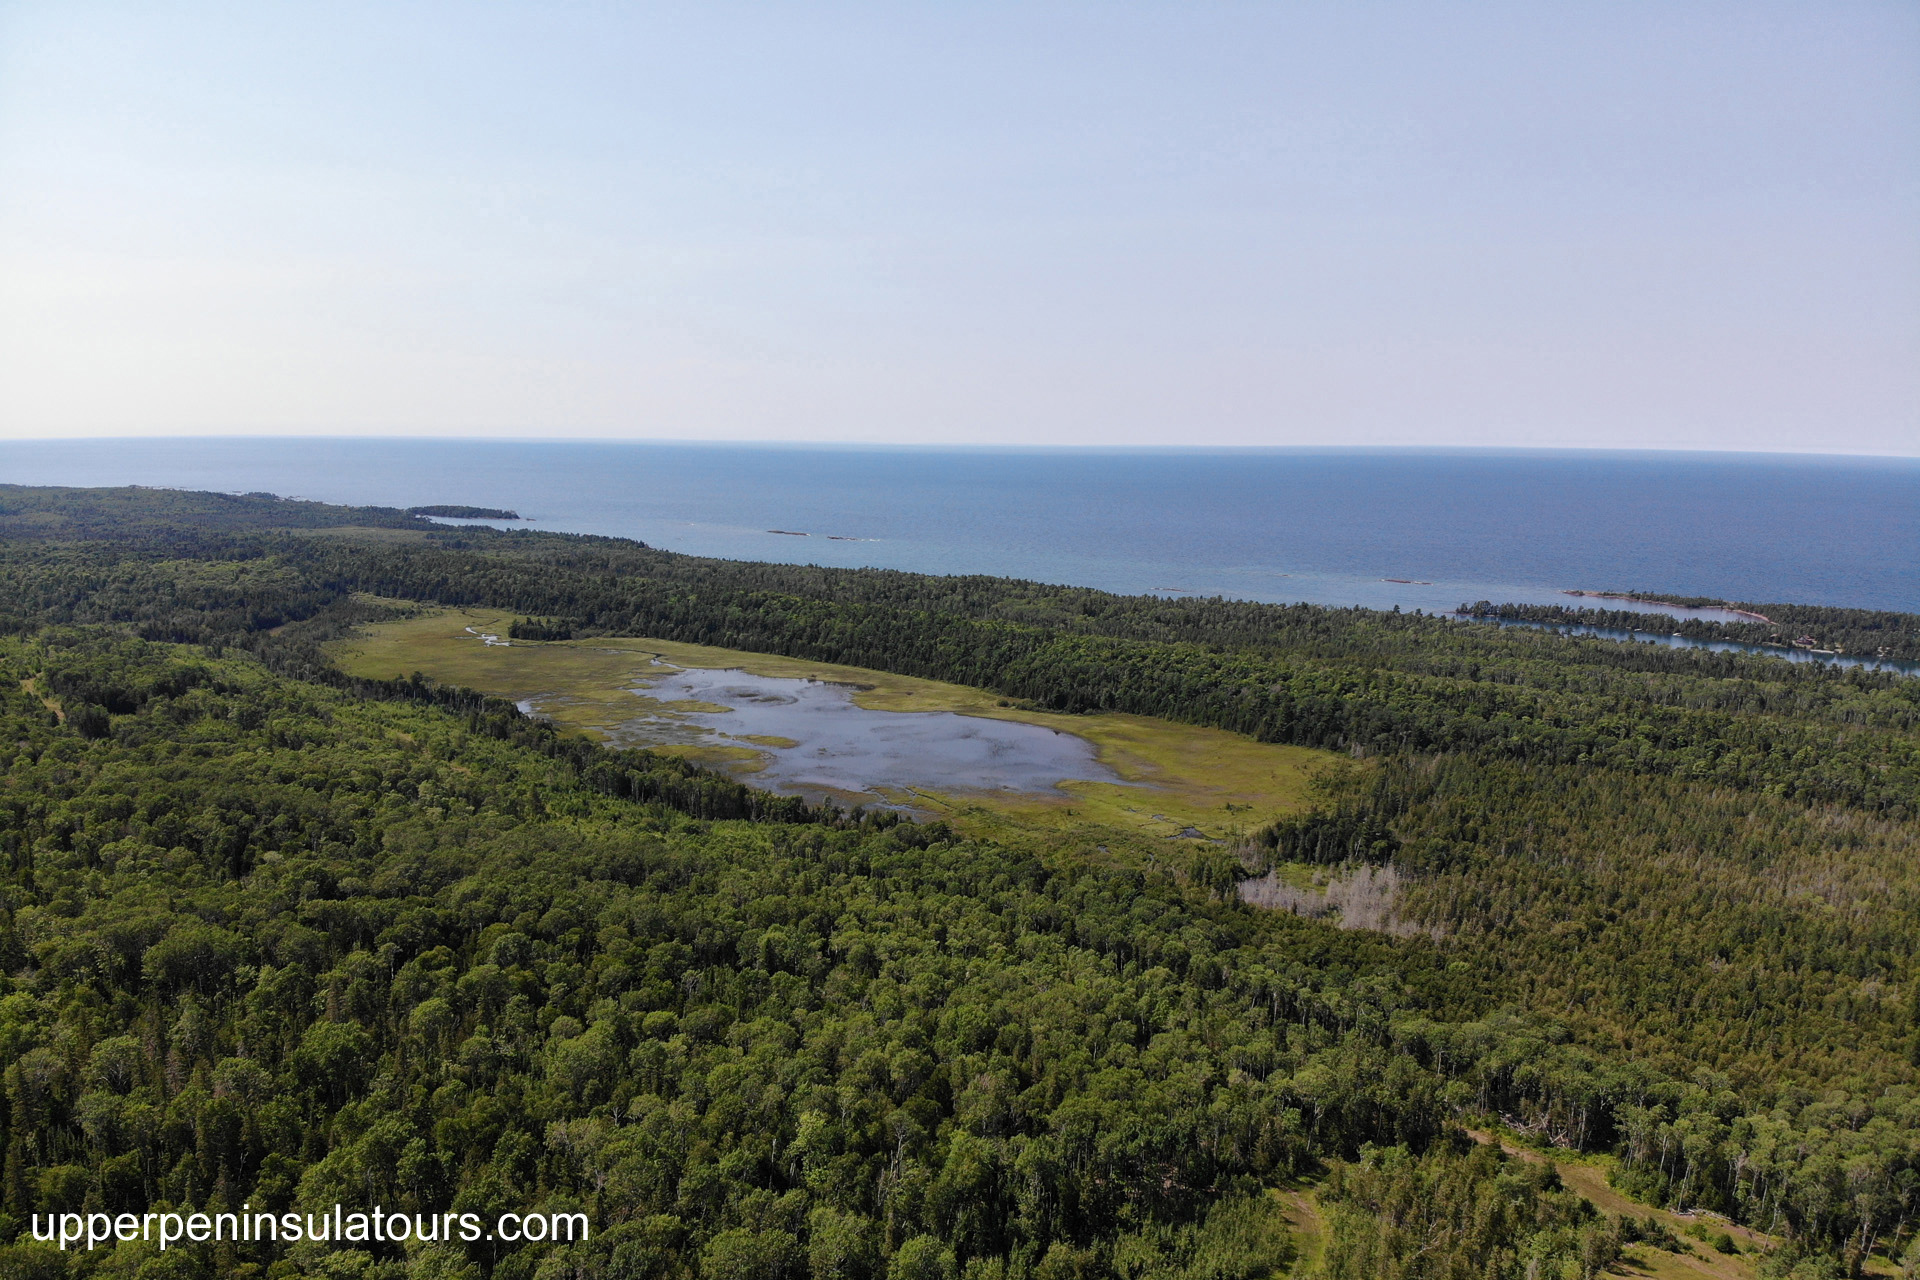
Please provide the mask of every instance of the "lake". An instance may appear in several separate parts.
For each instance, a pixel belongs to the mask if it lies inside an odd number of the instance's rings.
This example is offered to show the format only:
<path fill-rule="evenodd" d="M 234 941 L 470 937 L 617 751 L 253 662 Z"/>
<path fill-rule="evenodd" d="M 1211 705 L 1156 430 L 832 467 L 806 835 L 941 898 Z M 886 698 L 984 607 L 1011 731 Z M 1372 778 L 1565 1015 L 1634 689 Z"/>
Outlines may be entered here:
<path fill-rule="evenodd" d="M 1566 590 L 1625 590 L 1920 611 L 1920 460 L 1791 456 L 1463 450 L 998 450 L 324 438 L 0 442 L 0 480 L 16 483 L 154 485 L 287 494 L 338 502 L 407 506 L 456 502 L 510 508 L 533 518 L 533 528 L 633 537 L 670 550 L 732 558 L 1002 575 L 1126 591 L 1447 612 L 1470 600 L 1581 604 Z"/>

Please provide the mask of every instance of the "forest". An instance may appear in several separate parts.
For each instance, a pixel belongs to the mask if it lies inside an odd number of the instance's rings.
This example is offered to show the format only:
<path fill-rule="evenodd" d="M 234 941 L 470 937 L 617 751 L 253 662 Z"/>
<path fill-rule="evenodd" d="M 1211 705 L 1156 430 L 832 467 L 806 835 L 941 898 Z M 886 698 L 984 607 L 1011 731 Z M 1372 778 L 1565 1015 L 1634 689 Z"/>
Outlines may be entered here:
<path fill-rule="evenodd" d="M 1646 1205 L 1713 1212 L 1777 1240 L 1762 1273 L 1807 1278 L 1919 1264 L 1920 1064 L 1920 680 L 1368 610 L 1128 597 L 1024 582 L 702 560 L 613 539 L 433 526 L 404 512 L 151 490 L 0 490 L 0 972 L 0 1271 L 10 1276 L 720 1277 L 1001 1278 L 1596 1276 L 1630 1249 L 1678 1246 L 1470 1135 L 1495 1127 L 1543 1149 L 1608 1156 L 1616 1186 Z M 569 738 L 497 701 L 423 680 L 363 681 L 333 669 L 322 643 L 420 603 L 511 609 L 517 637 L 644 634 L 966 682 L 1062 711 L 1121 709 L 1345 753 L 1308 807 L 1231 850 L 1139 861 L 978 841 L 943 825 L 774 797 L 675 758 Z M 63 1251 L 33 1240 L 33 1215 L 250 1205 L 310 1212 L 341 1201 L 427 1212 L 584 1211 L 596 1230 L 574 1244 L 234 1245 Z M 1393 866 L 1402 888 L 1391 933 L 1248 906 L 1236 886 L 1273 870 Z M 1310 1185 L 1326 1214 L 1317 1258 L 1301 1256 L 1274 1193 Z"/>
<path fill-rule="evenodd" d="M 505 509 L 455 504 L 440 504 L 406 508 L 407 515 L 459 520 L 491 520 L 516 521 L 521 519 L 517 512 Z"/>

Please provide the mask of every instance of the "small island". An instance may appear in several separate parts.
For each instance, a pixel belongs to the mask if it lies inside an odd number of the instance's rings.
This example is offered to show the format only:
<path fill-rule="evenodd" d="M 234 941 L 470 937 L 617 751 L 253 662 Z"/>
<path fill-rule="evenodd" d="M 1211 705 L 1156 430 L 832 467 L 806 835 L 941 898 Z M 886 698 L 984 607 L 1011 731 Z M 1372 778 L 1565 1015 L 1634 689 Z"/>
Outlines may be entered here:
<path fill-rule="evenodd" d="M 511 510 L 463 505 L 431 505 L 406 508 L 408 514 L 413 516 L 449 519 L 484 520 L 519 520 L 524 519 L 516 512 Z"/>

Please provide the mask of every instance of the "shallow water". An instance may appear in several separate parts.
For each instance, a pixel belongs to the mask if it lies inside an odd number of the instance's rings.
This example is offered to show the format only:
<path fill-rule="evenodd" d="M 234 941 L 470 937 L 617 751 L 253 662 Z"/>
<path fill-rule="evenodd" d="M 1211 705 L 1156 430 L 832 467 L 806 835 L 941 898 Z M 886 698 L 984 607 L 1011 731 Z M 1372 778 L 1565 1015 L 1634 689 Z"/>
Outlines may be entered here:
<path fill-rule="evenodd" d="M 1119 776 L 1096 759 L 1093 744 L 1075 735 L 1035 725 L 941 712 L 876 711 L 857 706 L 850 686 L 816 680 L 759 676 L 736 670 L 679 669 L 660 664 L 661 675 L 649 677 L 633 691 L 652 702 L 642 714 L 615 730 L 614 741 L 623 746 L 669 745 L 744 746 L 762 753 L 765 768 L 742 777 L 758 787 L 808 796 L 902 790 L 1047 792 L 1066 780 L 1120 782 Z M 702 710 L 672 705 L 686 702 L 711 704 L 728 710 Z M 755 737 L 791 740 L 798 745 L 782 746 L 748 740 Z"/>
<path fill-rule="evenodd" d="M 1755 645 L 1721 641 L 1696 639 L 1674 634 L 1617 629 L 1583 624 L 1549 623 L 1515 619 L 1483 619 L 1463 616 L 1469 621 L 1553 631 L 1566 635 L 1585 635 L 1625 642 L 1662 644 L 1674 648 L 1696 648 L 1719 652 L 1733 652 L 1780 659 L 1792 663 L 1817 664 L 1890 673 L 1907 676 L 1920 676 L 1920 663 L 1899 660 L 1852 656 L 1774 645 Z"/>

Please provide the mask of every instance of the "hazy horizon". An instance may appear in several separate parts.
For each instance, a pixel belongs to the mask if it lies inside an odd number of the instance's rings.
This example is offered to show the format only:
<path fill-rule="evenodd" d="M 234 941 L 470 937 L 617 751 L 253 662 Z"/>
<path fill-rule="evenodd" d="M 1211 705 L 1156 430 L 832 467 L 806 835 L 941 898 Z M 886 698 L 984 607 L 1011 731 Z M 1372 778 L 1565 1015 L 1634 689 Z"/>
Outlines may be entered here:
<path fill-rule="evenodd" d="M 653 436 L 570 436 L 554 434 L 473 434 L 354 431 L 236 432 L 27 435 L 0 434 L 0 449 L 8 445 L 83 445 L 228 442 L 333 442 L 376 441 L 400 443 L 678 446 L 776 450 L 859 451 L 1211 454 L 1215 453 L 1453 455 L 1521 456 L 1539 454 L 1645 455 L 1651 457 L 1815 461 L 1920 463 L 1920 445 L 1908 453 L 1819 449 L 1756 449 L 1733 446 L 1601 446 L 1577 444 L 1461 444 L 1439 443 L 1387 444 L 1304 443 L 1296 444 L 1029 443 L 1006 441 L 947 441 L 709 438 Z"/>
<path fill-rule="evenodd" d="M 157 9 L 113 3 L 0 3 L 0 438 L 363 436 L 853 444 L 1584 448 L 1920 456 L 1920 9 L 1904 4 L 1387 4 L 885 7 L 370 5 L 260 8 L 188 2 Z"/>

